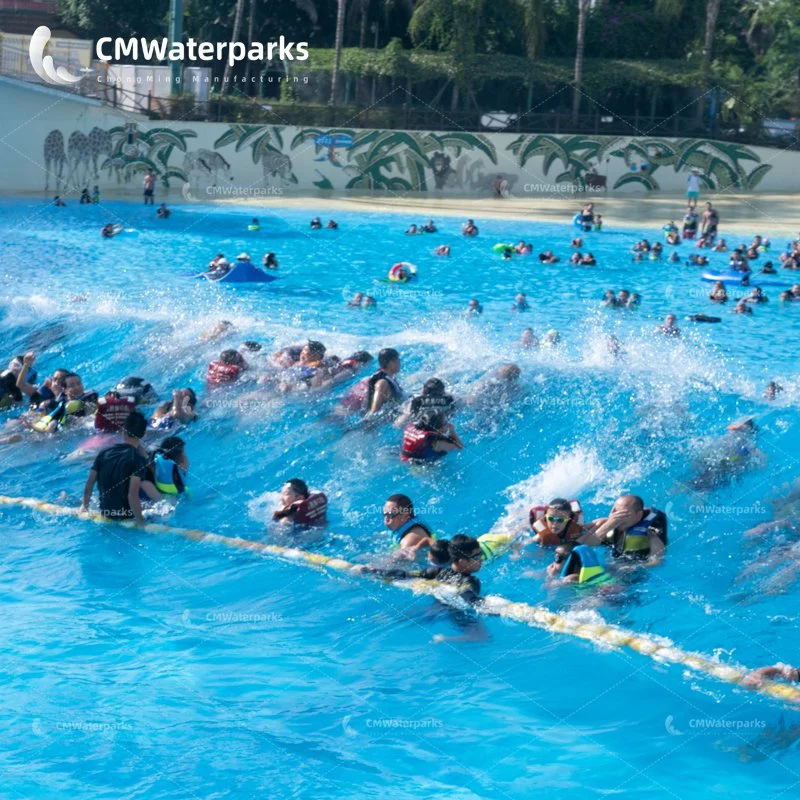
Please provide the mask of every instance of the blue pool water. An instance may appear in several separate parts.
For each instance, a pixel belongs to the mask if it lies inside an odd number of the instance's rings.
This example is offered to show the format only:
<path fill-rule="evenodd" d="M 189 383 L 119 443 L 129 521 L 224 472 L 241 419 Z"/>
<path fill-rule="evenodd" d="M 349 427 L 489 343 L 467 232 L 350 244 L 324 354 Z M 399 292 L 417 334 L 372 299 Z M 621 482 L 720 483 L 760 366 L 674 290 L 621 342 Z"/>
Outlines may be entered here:
<path fill-rule="evenodd" d="M 584 237 L 599 266 L 541 265 L 534 255 L 503 261 L 489 250 L 494 242 L 526 239 L 567 259 L 574 227 L 547 223 L 478 220 L 481 236 L 463 241 L 456 219 L 439 219 L 440 234 L 404 237 L 409 219 L 394 215 L 339 213 L 340 231 L 308 231 L 310 217 L 330 217 L 323 206 L 283 212 L 184 205 L 165 223 L 139 205 L 118 202 L 56 211 L 34 200 L 0 201 L 3 286 L 0 325 L 5 357 L 33 347 L 41 375 L 63 364 L 79 371 L 87 387 L 105 391 L 126 374 L 142 374 L 161 392 L 189 384 L 200 393 L 200 420 L 185 432 L 193 493 L 167 518 L 171 524 L 270 541 L 265 521 L 282 481 L 300 475 L 331 498 L 329 531 L 315 549 L 362 562 L 390 551 L 379 510 L 389 493 L 406 491 L 438 530 L 474 534 L 523 521 L 530 505 L 557 495 L 580 498 L 589 518 L 602 515 L 622 491 L 635 491 L 670 515 L 670 544 L 666 562 L 630 587 L 628 603 L 599 607 L 584 596 L 543 586 L 547 555 L 533 551 L 483 568 L 483 591 L 660 636 L 727 664 L 800 663 L 794 631 L 799 595 L 785 538 L 746 546 L 742 531 L 771 518 L 771 504 L 796 477 L 800 394 L 796 373 L 800 310 L 772 299 L 749 319 L 711 305 L 697 268 L 646 261 L 633 265 L 628 249 L 639 237 L 661 238 L 657 230 L 623 228 L 610 218 L 605 232 Z M 486 620 L 487 642 L 432 644 L 433 635 L 460 633 L 451 613 L 401 589 L 225 549 L 15 509 L 2 509 L 0 664 L 4 672 L 2 796 L 13 798 L 447 797 L 492 798 L 616 796 L 658 798 L 795 796 L 800 778 L 800 757 L 792 746 L 799 717 L 773 701 L 647 658 L 495 619 Z M 231 401 L 253 385 L 208 394 L 203 386 L 206 365 L 224 348 L 255 338 L 270 351 L 312 336 L 337 354 L 395 346 L 403 356 L 402 384 L 415 391 L 432 374 L 444 378 L 456 395 L 470 395 L 482 373 L 510 360 L 521 365 L 524 394 L 511 406 L 461 410 L 455 420 L 467 447 L 429 470 L 410 469 L 400 463 L 398 430 L 347 430 L 326 418 L 346 386 L 329 394 L 272 396 L 239 407 Z M 88 434 L 74 429 L 60 437 L 2 446 L 0 493 L 78 503 L 89 463 L 67 457 Z M 683 484 L 704 441 L 744 413 L 756 413 L 767 466 L 707 495 L 688 492 Z M 189 280 L 218 251 L 278 254 L 280 280 L 267 286 L 239 288 Z M 563 348 L 522 354 L 516 343 L 526 326 L 561 331 Z M 638 290 L 644 301 L 638 312 L 599 309 L 605 288 Z M 404 288 L 376 282 L 399 259 L 419 265 L 419 281 Z M 669 310 L 678 314 L 684 337 L 670 342 L 651 333 Z M 377 312 L 347 310 L 344 301 L 359 289 L 377 296 Z M 201 334 L 223 318 L 238 330 L 222 343 L 201 342 Z M 102 241 L 98 229 L 108 220 L 140 232 Z M 466 322 L 460 315 L 471 296 L 483 301 L 484 317 Z M 720 325 L 694 325 L 683 318 L 699 311 L 724 317 Z M 625 357 L 615 361 L 604 345 L 609 332 L 625 343 Z M 515 293 L 526 291 L 533 309 L 522 315 L 509 311 Z M 771 378 L 785 386 L 776 404 L 761 397 Z M 762 568 L 769 545 L 785 547 L 776 565 Z M 452 244 L 451 259 L 432 256 L 434 245 Z M 254 213 L 262 220 L 259 235 L 245 232 Z M 712 263 L 724 267 L 728 255 L 711 253 Z"/>

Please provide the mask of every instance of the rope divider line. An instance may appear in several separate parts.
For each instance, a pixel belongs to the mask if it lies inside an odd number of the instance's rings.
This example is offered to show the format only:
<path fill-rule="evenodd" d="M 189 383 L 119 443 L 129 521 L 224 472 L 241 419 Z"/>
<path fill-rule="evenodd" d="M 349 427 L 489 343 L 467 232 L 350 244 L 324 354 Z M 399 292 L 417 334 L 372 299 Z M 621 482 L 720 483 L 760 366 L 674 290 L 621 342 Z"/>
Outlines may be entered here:
<path fill-rule="evenodd" d="M 698 653 L 687 652 L 671 644 L 663 644 L 654 638 L 608 624 L 582 622 L 544 608 L 521 602 L 514 602 L 500 596 L 488 595 L 475 607 L 475 611 L 484 616 L 504 618 L 554 633 L 576 637 L 605 647 L 628 648 L 657 662 L 679 664 L 694 672 L 704 674 L 726 683 L 738 685 L 769 697 L 800 706 L 800 687 L 774 681 L 764 681 L 755 687 L 743 684 L 747 671 L 741 668 L 718 663 Z M 337 557 L 190 528 L 183 528 L 157 523 L 147 523 L 140 527 L 132 520 L 110 518 L 94 512 L 86 513 L 77 508 L 59 505 L 31 497 L 13 497 L 0 495 L 0 506 L 18 506 L 55 516 L 68 516 L 101 524 L 111 523 L 153 534 L 170 534 L 201 543 L 210 543 L 272 556 L 287 562 L 303 564 L 316 568 L 320 567 L 364 578 L 360 566 Z M 424 594 L 448 602 L 444 585 L 434 580 L 412 579 L 391 582 L 393 586 L 411 591 L 416 595 Z M 509 545 L 514 537 L 509 533 Z"/>

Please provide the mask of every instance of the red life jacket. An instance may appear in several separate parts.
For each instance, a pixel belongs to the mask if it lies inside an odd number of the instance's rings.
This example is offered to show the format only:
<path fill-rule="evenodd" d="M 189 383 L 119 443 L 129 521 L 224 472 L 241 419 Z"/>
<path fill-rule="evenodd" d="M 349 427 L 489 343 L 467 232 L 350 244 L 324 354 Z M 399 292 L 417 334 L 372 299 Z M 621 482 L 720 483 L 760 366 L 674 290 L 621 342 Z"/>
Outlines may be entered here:
<path fill-rule="evenodd" d="M 446 453 L 433 450 L 433 442 L 446 438 L 435 431 L 422 430 L 412 423 L 404 429 L 402 446 L 400 458 L 403 462 L 414 461 L 432 461 L 441 457 Z"/>
<path fill-rule="evenodd" d="M 540 545 L 545 546 L 552 546 L 561 544 L 562 540 L 551 531 L 545 517 L 548 506 L 540 505 L 531 508 L 529 515 L 530 524 L 534 533 L 539 535 Z M 565 530 L 564 538 L 568 540 L 576 538 L 580 533 L 584 518 L 579 500 L 571 500 L 570 505 L 572 512 L 572 519 Z"/>
<path fill-rule="evenodd" d="M 341 405 L 347 409 L 355 412 L 364 409 L 369 387 L 370 378 L 364 378 L 354 385 L 344 396 L 341 401 Z"/>
<path fill-rule="evenodd" d="M 129 396 L 120 397 L 110 393 L 97 401 L 97 410 L 94 420 L 95 430 L 101 433 L 119 433 L 128 415 L 136 409 L 136 403 L 134 398 Z"/>
<path fill-rule="evenodd" d="M 320 492 L 310 494 L 309 497 L 295 504 L 295 512 L 292 517 L 295 524 L 302 525 L 324 525 L 326 522 L 326 514 L 328 502 L 325 494 Z"/>
<path fill-rule="evenodd" d="M 215 385 L 220 385 L 234 382 L 239 376 L 242 370 L 239 365 L 226 363 L 221 361 L 214 361 L 209 363 L 206 378 L 207 383 Z"/>

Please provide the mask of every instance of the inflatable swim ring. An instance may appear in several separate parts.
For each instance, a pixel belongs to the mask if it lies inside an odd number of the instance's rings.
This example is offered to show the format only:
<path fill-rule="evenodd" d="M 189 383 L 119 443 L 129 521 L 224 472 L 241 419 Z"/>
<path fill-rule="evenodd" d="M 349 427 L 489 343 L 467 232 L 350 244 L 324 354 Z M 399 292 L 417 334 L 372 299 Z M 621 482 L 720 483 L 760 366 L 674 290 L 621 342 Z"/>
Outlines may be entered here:
<path fill-rule="evenodd" d="M 249 224 L 247 229 L 251 232 L 256 232 L 260 231 L 260 225 Z"/>
<path fill-rule="evenodd" d="M 414 279 L 417 274 L 417 267 L 413 264 L 409 262 L 398 262 L 391 267 L 387 277 L 390 282 L 406 283 Z"/>
<path fill-rule="evenodd" d="M 515 249 L 513 244 L 495 243 L 492 247 L 493 252 L 500 254 L 506 250 L 514 251 Z"/>

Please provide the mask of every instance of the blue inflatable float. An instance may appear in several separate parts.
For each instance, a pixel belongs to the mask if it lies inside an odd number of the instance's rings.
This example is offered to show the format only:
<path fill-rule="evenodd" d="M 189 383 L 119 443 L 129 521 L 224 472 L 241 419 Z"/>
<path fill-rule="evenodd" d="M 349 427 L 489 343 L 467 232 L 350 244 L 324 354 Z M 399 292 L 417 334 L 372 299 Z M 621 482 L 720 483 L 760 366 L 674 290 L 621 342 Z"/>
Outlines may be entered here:
<path fill-rule="evenodd" d="M 732 271 L 721 271 L 719 272 L 704 272 L 702 275 L 702 280 L 710 282 L 722 282 L 726 284 L 750 286 L 756 285 L 761 286 L 766 286 L 789 287 L 788 283 L 778 280 L 763 279 L 757 274 L 751 271 L 746 272 Z"/>
<path fill-rule="evenodd" d="M 212 282 L 241 283 L 268 283 L 277 280 L 277 276 L 267 273 L 255 266 L 252 262 L 246 261 L 237 261 L 231 267 L 229 271 L 218 277 L 211 271 L 200 273 L 192 277 L 204 278 Z"/>

